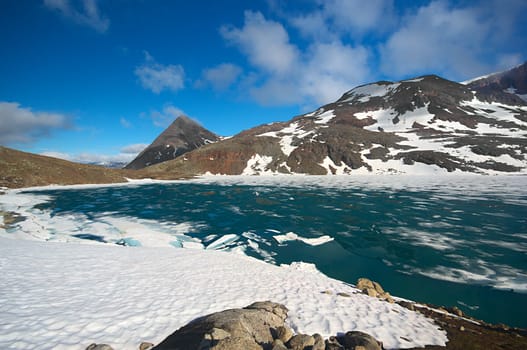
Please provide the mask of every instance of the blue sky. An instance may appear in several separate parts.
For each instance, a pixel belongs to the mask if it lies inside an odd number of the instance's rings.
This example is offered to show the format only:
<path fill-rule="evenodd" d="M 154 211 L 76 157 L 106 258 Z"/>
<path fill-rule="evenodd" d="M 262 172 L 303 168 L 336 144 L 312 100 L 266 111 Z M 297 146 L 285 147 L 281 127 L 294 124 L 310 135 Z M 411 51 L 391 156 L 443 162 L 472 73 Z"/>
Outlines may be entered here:
<path fill-rule="evenodd" d="M 76 161 L 130 160 L 181 113 L 194 118 L 210 130 L 224 136 L 232 135 L 258 124 L 286 120 L 336 99 L 346 91 L 358 85 L 380 80 L 395 80 L 432 73 L 457 81 L 509 68 L 527 60 L 527 0 L 436 1 L 384 0 L 251 0 L 192 0 L 1 0 L 0 8 L 0 144 L 31 152 L 58 156 Z"/>

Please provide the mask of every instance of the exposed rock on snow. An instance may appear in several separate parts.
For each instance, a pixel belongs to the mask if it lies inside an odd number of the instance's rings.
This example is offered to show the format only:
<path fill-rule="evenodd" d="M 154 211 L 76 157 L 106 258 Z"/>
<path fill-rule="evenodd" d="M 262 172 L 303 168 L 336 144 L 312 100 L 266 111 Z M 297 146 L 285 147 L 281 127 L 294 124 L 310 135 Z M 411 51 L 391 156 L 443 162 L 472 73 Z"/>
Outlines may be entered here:
<path fill-rule="evenodd" d="M 366 278 L 360 278 L 357 283 L 356 287 L 369 296 L 378 298 L 382 300 L 385 300 L 391 303 L 395 302 L 391 295 L 383 289 L 381 285 L 377 282 L 372 281 Z"/>

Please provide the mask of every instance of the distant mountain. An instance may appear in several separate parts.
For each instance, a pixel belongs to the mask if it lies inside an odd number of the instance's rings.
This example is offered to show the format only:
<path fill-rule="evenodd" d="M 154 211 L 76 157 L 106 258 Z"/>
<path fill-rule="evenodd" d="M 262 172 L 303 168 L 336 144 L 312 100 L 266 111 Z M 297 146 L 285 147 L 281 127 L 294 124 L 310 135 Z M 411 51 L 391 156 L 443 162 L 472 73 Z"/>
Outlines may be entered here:
<path fill-rule="evenodd" d="M 493 74 L 471 80 L 466 83 L 469 87 L 479 92 L 496 95 L 494 94 L 506 93 L 515 95 L 527 102 L 527 62 L 523 63 L 523 64 L 506 71 Z"/>
<path fill-rule="evenodd" d="M 146 148 L 131 162 L 125 166 L 125 169 L 141 169 L 159 163 L 174 159 L 181 155 L 207 144 L 217 142 L 221 137 L 207 130 L 193 120 L 185 116 L 180 116 L 165 130 Z"/>
<path fill-rule="evenodd" d="M 92 162 L 82 163 L 85 164 L 94 165 L 103 167 L 107 168 L 116 169 L 120 169 L 124 168 L 127 164 L 126 162 L 118 162 L 106 161 L 103 161 L 99 162 Z"/>
<path fill-rule="evenodd" d="M 64 185 L 79 184 L 90 184 L 111 183 L 126 182 L 126 177 L 132 177 L 122 170 L 104 168 L 99 166 L 90 165 L 75 163 L 60 159 L 44 156 L 23 152 L 0 146 L 0 187 L 17 188 L 33 186 L 40 186 L 52 184 Z"/>
<path fill-rule="evenodd" d="M 360 174 L 462 172 L 486 174 L 501 173 L 527 173 L 527 103 L 507 90 L 511 85 L 502 85 L 503 89 L 498 91 L 478 81 L 466 85 L 446 80 L 434 74 L 397 82 L 382 81 L 357 87 L 345 93 L 341 98 L 310 113 L 298 116 L 289 121 L 263 125 L 243 132 L 231 138 L 200 147 L 174 160 L 148 168 L 149 173 L 226 174 Z M 524 68 L 517 67 L 510 77 L 516 92 L 522 92 L 521 79 L 516 79 L 514 74 L 524 72 Z M 506 81 L 507 73 L 500 81 Z"/>

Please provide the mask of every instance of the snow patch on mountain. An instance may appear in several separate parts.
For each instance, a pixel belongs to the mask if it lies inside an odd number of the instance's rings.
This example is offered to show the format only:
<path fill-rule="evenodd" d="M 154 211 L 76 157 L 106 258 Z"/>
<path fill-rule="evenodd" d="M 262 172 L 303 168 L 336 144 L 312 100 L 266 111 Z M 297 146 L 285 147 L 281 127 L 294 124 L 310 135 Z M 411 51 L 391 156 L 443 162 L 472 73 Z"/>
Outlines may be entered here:
<path fill-rule="evenodd" d="M 242 175 L 257 175 L 272 174 L 272 171 L 268 170 L 267 166 L 273 161 L 273 157 L 269 156 L 263 156 L 258 154 L 254 154 L 247 162 L 247 167 L 243 170 Z"/>
<path fill-rule="evenodd" d="M 362 119 L 369 117 L 375 119 L 376 123 L 365 127 L 366 130 L 375 131 L 395 132 L 408 130 L 414 126 L 412 125 L 416 122 L 423 125 L 430 123 L 434 117 L 434 115 L 428 112 L 428 104 L 424 107 L 415 109 L 416 110 L 407 112 L 401 115 L 392 109 L 382 109 L 374 111 L 354 113 L 355 117 Z"/>
<path fill-rule="evenodd" d="M 340 166 L 335 164 L 335 162 L 328 156 L 326 156 L 323 161 L 323 162 L 319 164 L 321 166 L 327 170 L 327 174 L 339 175 L 343 175 L 350 174 L 352 170 L 351 168 L 342 162 Z"/>
<path fill-rule="evenodd" d="M 400 83 L 376 83 L 360 86 L 353 89 L 344 95 L 348 95 L 350 96 L 341 102 L 345 103 L 350 102 L 359 102 L 363 103 L 368 102 L 371 98 L 376 97 L 384 97 L 389 94 L 400 86 Z"/>
<path fill-rule="evenodd" d="M 292 144 L 295 139 L 302 139 L 309 135 L 314 133 L 313 129 L 308 131 L 304 130 L 300 127 L 298 122 L 293 122 L 286 127 L 278 131 L 268 132 L 257 135 L 258 136 L 267 136 L 272 137 L 279 138 L 282 151 L 287 157 L 298 147 Z"/>
<path fill-rule="evenodd" d="M 327 124 L 331 119 L 335 118 L 335 115 L 333 110 L 329 110 L 317 116 L 317 120 L 315 120 L 315 123 L 318 124 Z"/>

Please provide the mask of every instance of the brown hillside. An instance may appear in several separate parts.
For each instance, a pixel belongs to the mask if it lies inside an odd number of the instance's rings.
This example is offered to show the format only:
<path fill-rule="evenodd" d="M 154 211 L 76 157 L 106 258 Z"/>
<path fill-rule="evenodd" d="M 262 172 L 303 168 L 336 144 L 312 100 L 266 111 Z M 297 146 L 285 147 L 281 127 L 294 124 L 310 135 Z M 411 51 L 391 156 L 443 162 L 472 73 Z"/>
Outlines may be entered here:
<path fill-rule="evenodd" d="M 17 188 L 55 184 L 61 185 L 107 183 L 113 183 L 126 182 L 125 177 L 137 177 L 122 170 L 116 169 L 110 169 L 98 166 L 80 164 L 50 157 L 23 152 L 0 146 L 0 187 Z"/>

